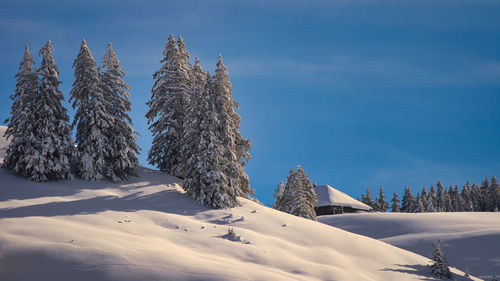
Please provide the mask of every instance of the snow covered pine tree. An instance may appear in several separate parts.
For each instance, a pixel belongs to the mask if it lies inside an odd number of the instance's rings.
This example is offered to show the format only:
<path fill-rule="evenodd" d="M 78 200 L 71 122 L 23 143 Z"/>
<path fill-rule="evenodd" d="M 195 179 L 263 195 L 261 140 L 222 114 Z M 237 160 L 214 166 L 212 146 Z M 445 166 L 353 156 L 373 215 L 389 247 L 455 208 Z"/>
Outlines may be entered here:
<path fill-rule="evenodd" d="M 274 194 L 273 195 L 274 200 L 275 198 L 275 203 L 273 203 L 273 208 L 279 210 L 282 208 L 282 199 L 284 192 L 284 184 L 281 180 L 277 187 Z"/>
<path fill-rule="evenodd" d="M 8 168 L 12 168 L 13 171 L 34 181 L 41 181 L 67 179 L 71 179 L 70 168 L 70 161 L 74 154 L 74 148 L 69 125 L 69 118 L 66 110 L 61 103 L 64 98 L 58 88 L 59 84 L 57 67 L 51 53 L 53 49 L 49 40 L 41 49 L 39 53 L 42 57 L 41 65 L 35 75 L 40 77 L 41 81 L 35 82 L 36 77 L 30 74 L 33 63 L 28 51 L 24 52 L 26 61 L 22 65 L 24 74 L 18 77 L 18 82 L 26 86 L 26 92 L 19 96 L 24 104 L 16 104 L 25 107 L 26 111 L 21 112 L 23 121 L 13 118 L 13 122 L 21 121 L 12 132 L 16 134 L 22 133 L 22 145 L 8 153 L 6 164 Z M 15 140 L 13 148 L 20 142 Z M 19 149 L 24 149 L 21 155 Z M 31 114 L 25 117 L 24 114 Z"/>
<path fill-rule="evenodd" d="M 129 85 L 122 81 L 125 73 L 110 43 L 108 45 L 100 67 L 99 66 L 100 87 L 108 106 L 107 112 L 111 117 L 113 121 L 107 131 L 108 139 L 112 147 L 112 154 L 106 162 L 108 167 L 106 176 L 115 181 L 124 180 L 128 179 L 130 175 L 135 175 L 134 171 L 138 165 L 138 161 L 136 155 L 139 150 L 136 140 L 135 133 L 132 127 L 132 121 L 128 113 L 131 109 L 131 104 L 129 100 Z"/>
<path fill-rule="evenodd" d="M 433 248 L 432 259 L 434 263 L 431 265 L 432 271 L 432 273 L 436 276 L 441 279 L 450 279 L 452 276 L 448 265 L 446 259 L 445 255 L 441 250 L 440 244 L 440 240 L 438 239 L 437 241 L 432 244 Z"/>
<path fill-rule="evenodd" d="M 294 215 L 313 220 L 316 220 L 316 214 L 314 208 L 317 202 L 317 200 L 313 185 L 300 165 L 298 165 L 295 171 L 290 169 L 281 199 L 280 206 L 278 206 L 278 210 Z"/>
<path fill-rule="evenodd" d="M 105 177 L 111 178 L 113 168 L 105 163 L 113 154 L 113 147 L 108 137 L 110 129 L 114 120 L 107 110 L 111 107 L 109 103 L 104 97 L 100 84 L 95 62 L 90 51 L 87 46 L 85 39 L 83 38 L 79 52 L 73 64 L 75 80 L 70 94 L 73 108 L 77 108 L 72 126 L 77 126 L 76 137 L 76 141 L 79 155 L 78 159 L 77 168 L 78 173 L 81 178 L 87 180 L 99 180 Z"/>
<path fill-rule="evenodd" d="M 379 196 L 380 197 L 376 198 L 375 207 L 376 205 L 376 211 L 382 212 L 386 212 L 389 206 L 385 199 L 386 198 L 384 194 L 383 188 L 384 187 L 380 186 L 379 192 Z"/>
<path fill-rule="evenodd" d="M 4 135 L 7 139 L 13 137 L 8 146 L 4 160 L 3 167 L 18 175 L 30 178 L 33 170 L 27 167 L 32 153 L 31 149 L 36 141 L 33 132 L 33 121 L 34 101 L 38 92 L 38 78 L 37 74 L 34 70 L 34 61 L 27 45 L 26 44 L 24 55 L 19 67 L 19 71 L 15 76 L 17 81 L 15 91 L 10 97 L 13 101 L 10 112 L 11 114 L 10 118 L 5 121 L 8 125 Z"/>
<path fill-rule="evenodd" d="M 181 139 L 184 134 L 184 126 L 186 114 L 186 107 L 189 100 L 188 88 L 189 90 L 190 79 L 187 67 L 187 52 L 181 52 L 174 37 L 170 34 L 163 53 L 164 56 L 160 63 L 164 63 L 160 69 L 152 75 L 155 80 L 154 85 L 151 91 L 152 95 L 147 104 L 149 108 L 146 114 L 148 120 L 149 128 L 153 135 L 153 139 L 152 146 L 148 154 L 148 159 L 150 164 L 155 165 L 162 171 L 177 176 L 181 176 L 175 172 L 181 160 Z"/>
<path fill-rule="evenodd" d="M 392 200 L 391 201 L 392 203 L 391 208 L 391 212 L 400 212 L 400 206 L 399 208 L 400 199 L 399 201 L 398 196 L 396 192 L 394 191 Z"/>
<path fill-rule="evenodd" d="M 196 153 L 198 153 L 198 147 L 200 139 L 200 124 L 199 124 L 202 111 L 202 99 L 205 98 L 204 94 L 210 94 L 207 85 L 209 75 L 201 68 L 199 59 L 196 58 L 195 64 L 190 71 L 190 75 L 189 102 L 186 108 L 186 120 L 184 126 L 184 134 L 181 140 L 181 150 L 180 154 L 182 159 L 176 167 L 175 174 L 185 179 L 189 178 L 196 167 Z"/>
<path fill-rule="evenodd" d="M 191 102 L 189 108 L 189 115 L 195 115 L 197 111 L 199 114 L 197 118 L 189 119 L 186 135 L 198 139 L 198 145 L 193 146 L 194 151 L 190 154 L 190 158 L 188 161 L 192 166 L 188 177 L 185 181 L 183 186 L 186 191 L 187 196 L 204 205 L 214 208 L 220 208 L 233 207 L 238 205 L 237 197 L 241 195 L 233 180 L 226 174 L 224 168 L 227 164 L 228 160 L 225 156 L 227 150 L 219 133 L 220 121 L 216 110 L 217 96 L 210 90 L 209 81 L 205 81 L 204 91 L 197 102 Z M 201 67 L 195 71 L 201 76 Z"/>
<path fill-rule="evenodd" d="M 365 195 L 362 195 L 362 203 L 363 203 L 375 209 L 374 207 L 375 205 L 371 196 L 370 190 L 368 187 Z"/>
<path fill-rule="evenodd" d="M 211 78 L 209 86 L 211 91 L 217 96 L 216 101 L 216 107 L 220 124 L 218 133 L 221 135 L 223 144 L 226 148 L 224 157 L 228 160 L 224 169 L 225 173 L 229 176 L 231 181 L 234 181 L 233 185 L 239 188 L 238 195 L 246 197 L 250 194 L 254 194 L 254 191 L 251 189 L 248 176 L 244 170 L 244 163 L 250 159 L 249 149 L 251 149 L 250 140 L 243 138 L 239 131 L 241 118 L 234 110 L 239 107 L 239 103 L 235 102 L 232 96 L 232 86 L 230 82 L 226 67 L 223 63 L 222 57 L 219 53 L 219 58 L 216 67 L 215 73 Z"/>
<path fill-rule="evenodd" d="M 189 159 L 182 159 L 177 167 L 183 170 L 178 172 L 186 177 L 184 187 L 189 197 L 205 205 L 215 208 L 233 207 L 238 205 L 237 196 L 248 197 L 248 193 L 253 193 L 249 186 L 248 177 L 244 171 L 241 159 L 245 155 L 239 154 L 238 149 L 243 150 L 237 140 L 244 140 L 238 131 L 240 118 L 234 111 L 235 104 L 231 94 L 231 87 L 225 66 L 221 63 L 223 59 L 219 56 L 216 73 L 212 78 L 201 69 L 198 58 L 192 70 L 191 86 L 189 91 L 191 100 L 187 107 L 184 135 L 182 139 L 181 156 Z M 248 140 L 243 141 L 249 144 Z"/>

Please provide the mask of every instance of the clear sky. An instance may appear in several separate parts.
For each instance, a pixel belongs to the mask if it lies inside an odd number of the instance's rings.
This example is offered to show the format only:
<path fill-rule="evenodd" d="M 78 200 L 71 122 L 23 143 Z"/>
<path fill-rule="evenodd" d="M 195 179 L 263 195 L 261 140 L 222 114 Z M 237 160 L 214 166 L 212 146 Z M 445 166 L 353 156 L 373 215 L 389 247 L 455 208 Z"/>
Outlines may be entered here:
<path fill-rule="evenodd" d="M 26 43 L 35 55 L 49 38 L 55 47 L 54 56 L 60 72 L 61 88 L 67 101 L 73 80 L 72 63 L 79 49 L 81 38 L 85 38 L 97 62 L 101 60 L 107 43 L 111 42 L 127 73 L 125 80 L 131 85 L 132 116 L 142 150 L 140 161 L 145 166 L 151 139 L 144 116 L 153 81 L 152 75 L 159 67 L 163 48 L 169 34 L 182 35 L 192 58 L 199 57 L 204 68 L 213 73 L 218 54 L 222 52 L 233 86 L 233 97 L 241 104 L 242 134 L 253 141 L 252 159 L 246 167 L 257 198 L 266 203 L 272 203 L 272 194 L 279 180 L 285 180 L 289 169 L 300 163 L 315 183 L 332 185 L 354 197 L 361 195 L 368 186 L 375 194 L 382 184 L 388 198 L 393 191 L 401 192 L 407 184 L 414 192 L 441 179 L 444 185 L 462 185 L 466 180 L 477 181 L 500 172 L 500 1 L 486 0 L 414 0 L 262 1 L 94 1 L 40 1 L 0 0 L 0 118 L 8 117 L 17 69 Z"/>

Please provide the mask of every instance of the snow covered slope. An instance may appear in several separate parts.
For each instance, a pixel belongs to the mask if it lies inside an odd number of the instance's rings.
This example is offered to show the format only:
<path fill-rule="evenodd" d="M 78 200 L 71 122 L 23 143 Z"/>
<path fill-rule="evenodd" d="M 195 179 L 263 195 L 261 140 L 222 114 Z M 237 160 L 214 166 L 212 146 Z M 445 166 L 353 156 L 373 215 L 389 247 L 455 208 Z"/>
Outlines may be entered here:
<path fill-rule="evenodd" d="M 139 178 L 120 184 L 105 182 L 88 182 L 80 180 L 42 183 L 35 183 L 12 175 L 0 168 L 0 280 L 51 280 L 280 280 L 436 280 L 429 275 L 429 259 L 377 240 L 344 231 L 327 225 L 293 216 L 266 207 L 242 198 L 243 206 L 227 210 L 212 210 L 201 206 L 183 196 L 178 179 L 153 170 L 141 169 Z M 234 228 L 235 236 L 227 235 L 229 227 Z M 461 272 L 453 269 L 454 273 L 462 276 Z"/>
<path fill-rule="evenodd" d="M 367 213 L 365 214 L 353 214 L 329 216 L 322 216 L 317 219 L 321 222 L 349 231 L 377 239 L 422 255 L 430 257 L 432 250 L 431 243 L 437 239 L 441 239 L 441 245 L 447 255 L 450 264 L 463 270 L 467 265 L 473 275 L 487 279 L 493 274 L 500 275 L 500 213 L 418 213 L 414 214 L 400 213 Z"/>

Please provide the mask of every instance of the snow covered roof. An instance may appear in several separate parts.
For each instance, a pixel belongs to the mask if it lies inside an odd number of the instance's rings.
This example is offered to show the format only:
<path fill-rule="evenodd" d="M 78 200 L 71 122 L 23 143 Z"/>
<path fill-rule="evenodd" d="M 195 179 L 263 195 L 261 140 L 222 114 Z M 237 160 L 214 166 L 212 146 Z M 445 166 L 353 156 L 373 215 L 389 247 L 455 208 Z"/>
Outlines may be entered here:
<path fill-rule="evenodd" d="M 325 206 L 337 206 L 350 207 L 354 209 L 365 210 L 371 210 L 372 208 L 365 204 L 332 187 L 328 185 L 320 185 L 315 188 L 316 193 L 318 202 L 317 201 L 316 207 Z"/>

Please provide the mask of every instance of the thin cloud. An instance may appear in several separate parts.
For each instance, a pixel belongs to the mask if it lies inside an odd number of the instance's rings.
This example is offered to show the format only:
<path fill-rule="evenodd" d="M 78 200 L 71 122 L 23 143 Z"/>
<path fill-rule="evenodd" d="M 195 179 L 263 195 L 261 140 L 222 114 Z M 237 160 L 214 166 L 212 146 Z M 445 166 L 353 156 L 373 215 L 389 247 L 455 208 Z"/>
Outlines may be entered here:
<path fill-rule="evenodd" d="M 328 61 L 320 63 L 282 58 L 244 58 L 228 60 L 227 65 L 232 75 L 244 77 L 267 77 L 305 78 L 306 83 L 314 83 L 321 79 L 334 83 L 340 83 L 344 84 L 353 83 L 375 84 L 382 83 L 389 86 L 457 86 L 500 85 L 500 62 L 492 61 L 467 61 L 459 62 L 451 66 L 441 66 L 438 61 L 432 66 L 427 66 L 404 60 L 371 58 L 355 59 L 351 56 L 332 56 Z"/>

